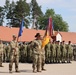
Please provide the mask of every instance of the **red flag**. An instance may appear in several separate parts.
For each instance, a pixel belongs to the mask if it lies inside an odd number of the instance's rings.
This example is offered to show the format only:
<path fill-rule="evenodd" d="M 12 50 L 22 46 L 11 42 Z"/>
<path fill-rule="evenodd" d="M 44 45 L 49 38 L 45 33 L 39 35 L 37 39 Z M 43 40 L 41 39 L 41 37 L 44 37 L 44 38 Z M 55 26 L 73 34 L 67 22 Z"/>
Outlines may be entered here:
<path fill-rule="evenodd" d="M 52 23 L 53 25 L 52 19 L 53 18 L 49 17 L 48 25 L 47 29 L 49 33 L 49 36 L 52 36 L 53 34 L 53 27 Z"/>

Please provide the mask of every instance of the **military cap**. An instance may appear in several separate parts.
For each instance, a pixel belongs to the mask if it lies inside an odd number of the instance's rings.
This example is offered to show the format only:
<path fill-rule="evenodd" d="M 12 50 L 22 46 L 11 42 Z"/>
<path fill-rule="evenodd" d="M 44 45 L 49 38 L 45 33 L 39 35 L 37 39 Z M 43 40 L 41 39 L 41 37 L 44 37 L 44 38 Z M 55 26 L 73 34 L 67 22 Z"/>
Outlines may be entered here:
<path fill-rule="evenodd" d="M 41 36 L 40 33 L 36 33 L 35 37 L 40 36 Z"/>
<path fill-rule="evenodd" d="M 13 36 L 14 37 L 16 38 L 16 35 L 14 33 Z"/>

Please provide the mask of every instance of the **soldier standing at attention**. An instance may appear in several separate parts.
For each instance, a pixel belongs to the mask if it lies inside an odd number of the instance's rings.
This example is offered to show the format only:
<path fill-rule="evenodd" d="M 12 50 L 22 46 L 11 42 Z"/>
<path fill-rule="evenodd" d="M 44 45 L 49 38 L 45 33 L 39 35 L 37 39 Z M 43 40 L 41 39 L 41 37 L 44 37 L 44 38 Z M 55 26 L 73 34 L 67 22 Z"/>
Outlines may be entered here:
<path fill-rule="evenodd" d="M 51 43 L 50 42 L 46 45 L 45 46 L 45 62 L 48 63 L 50 62 L 51 52 L 50 47 Z"/>
<path fill-rule="evenodd" d="M 59 63 L 60 63 L 60 57 L 61 53 L 60 48 L 60 41 L 57 41 L 56 44 L 56 62 Z"/>
<path fill-rule="evenodd" d="M 69 41 L 67 47 L 66 46 L 67 52 L 67 63 L 71 63 L 70 62 L 72 59 L 73 53 L 73 49 L 71 45 L 71 41 Z"/>
<path fill-rule="evenodd" d="M 1 38 L 0 41 L 0 67 L 4 67 L 2 66 L 3 58 L 3 44 Z"/>
<path fill-rule="evenodd" d="M 64 63 L 65 63 L 66 57 L 66 48 L 65 41 L 62 41 L 62 44 L 60 45 L 61 55 L 61 62 Z"/>
<path fill-rule="evenodd" d="M 36 39 L 34 41 L 33 40 L 31 44 L 33 52 L 32 51 L 33 55 L 32 53 L 33 59 L 33 65 L 32 68 L 33 66 L 33 71 L 34 73 L 39 72 L 41 72 L 41 46 L 42 44 L 41 37 L 40 33 L 37 33 L 35 36 Z"/>
<path fill-rule="evenodd" d="M 54 40 L 51 45 L 51 62 L 54 63 L 55 63 L 56 59 L 56 45 Z"/>
<path fill-rule="evenodd" d="M 16 35 L 13 35 L 13 39 L 10 43 L 11 50 L 10 53 L 10 58 L 9 69 L 9 73 L 12 73 L 12 70 L 13 62 L 15 62 L 15 72 L 19 72 L 18 68 L 19 58 L 19 53 L 18 44 L 16 40 Z"/>

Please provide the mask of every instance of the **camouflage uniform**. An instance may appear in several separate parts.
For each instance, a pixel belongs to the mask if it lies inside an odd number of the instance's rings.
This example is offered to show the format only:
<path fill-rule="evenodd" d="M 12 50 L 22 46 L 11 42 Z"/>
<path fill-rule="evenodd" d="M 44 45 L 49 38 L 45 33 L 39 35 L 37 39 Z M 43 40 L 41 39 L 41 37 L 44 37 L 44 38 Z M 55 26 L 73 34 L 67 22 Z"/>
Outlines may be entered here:
<path fill-rule="evenodd" d="M 4 67 L 2 66 L 3 58 L 3 44 L 1 40 L 0 41 L 0 67 Z"/>
<path fill-rule="evenodd" d="M 27 50 L 26 48 L 27 52 L 27 61 L 28 63 L 32 63 L 32 51 L 31 42 L 29 42 L 27 46 Z"/>
<path fill-rule="evenodd" d="M 43 47 L 41 50 L 41 69 L 45 71 L 47 69 L 44 69 L 45 61 L 45 51 Z"/>
<path fill-rule="evenodd" d="M 12 71 L 13 62 L 15 62 L 15 71 L 18 72 L 18 68 L 19 60 L 19 52 L 18 45 L 17 41 L 13 40 L 12 42 L 11 40 L 10 47 L 11 45 L 10 57 L 9 70 L 11 73 Z"/>
<path fill-rule="evenodd" d="M 56 45 L 57 44 L 53 43 L 51 45 L 51 62 L 55 62 L 56 58 Z"/>
<path fill-rule="evenodd" d="M 11 50 L 9 43 L 5 48 L 6 55 L 5 53 L 6 57 L 6 61 L 9 62 L 10 56 L 10 48 Z"/>
<path fill-rule="evenodd" d="M 48 43 L 45 47 L 45 62 L 48 63 L 50 62 L 51 52 L 50 47 L 50 43 Z"/>
<path fill-rule="evenodd" d="M 23 62 L 21 63 L 26 62 L 27 54 L 27 45 L 23 44 L 20 49 L 20 61 Z"/>
<path fill-rule="evenodd" d="M 32 65 L 33 69 L 33 72 L 37 72 L 36 71 L 40 72 L 41 70 L 41 40 L 34 40 L 34 42 L 33 40 L 31 44 L 33 48 L 33 67 Z"/>
<path fill-rule="evenodd" d="M 59 42 L 57 40 L 56 49 L 56 62 L 60 63 L 60 56 L 61 54 Z"/>
<path fill-rule="evenodd" d="M 66 45 L 62 43 L 60 46 L 61 54 L 61 62 L 64 63 L 66 59 Z"/>
<path fill-rule="evenodd" d="M 70 43 L 69 43 L 66 48 L 67 50 L 67 61 L 69 64 L 72 59 L 73 53 L 73 49 Z M 69 40 L 69 42 L 70 42 L 70 41 Z"/>

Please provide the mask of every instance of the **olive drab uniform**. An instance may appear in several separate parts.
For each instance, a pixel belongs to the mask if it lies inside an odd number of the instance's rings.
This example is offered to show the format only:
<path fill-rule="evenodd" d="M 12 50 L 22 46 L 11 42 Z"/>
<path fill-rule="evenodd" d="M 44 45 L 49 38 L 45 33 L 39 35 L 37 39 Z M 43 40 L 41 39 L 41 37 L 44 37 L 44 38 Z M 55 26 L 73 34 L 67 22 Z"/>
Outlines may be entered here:
<path fill-rule="evenodd" d="M 0 67 L 2 67 L 3 57 L 3 43 L 1 41 L 0 46 Z"/>
<path fill-rule="evenodd" d="M 22 44 L 20 48 L 20 62 L 23 62 L 21 63 L 26 62 L 27 54 L 27 49 L 26 51 L 27 47 L 27 46 L 28 45 Z"/>
<path fill-rule="evenodd" d="M 27 46 L 27 61 L 28 63 L 32 63 L 32 49 L 31 42 L 29 42 Z"/>
<path fill-rule="evenodd" d="M 56 63 L 56 45 L 57 44 L 53 43 L 51 45 L 51 60 L 50 61 L 54 63 L 55 61 Z"/>
<path fill-rule="evenodd" d="M 11 41 L 10 44 L 11 49 L 10 54 L 10 58 L 9 69 L 10 73 L 12 70 L 13 62 L 15 62 L 15 69 L 16 73 L 18 70 L 19 58 L 19 52 L 18 45 L 17 41 Z"/>
<path fill-rule="evenodd" d="M 66 57 L 66 45 L 65 44 L 61 44 L 60 46 L 61 54 L 61 62 L 64 63 L 65 63 Z"/>
<path fill-rule="evenodd" d="M 71 45 L 72 44 L 68 44 L 66 47 L 67 51 L 67 61 L 69 64 L 72 59 L 73 53 L 73 49 Z"/>
<path fill-rule="evenodd" d="M 51 54 L 50 45 L 52 44 L 48 43 L 49 44 L 45 45 L 45 62 L 48 63 L 50 62 Z"/>
<path fill-rule="evenodd" d="M 6 53 L 6 61 L 9 62 L 10 56 L 10 49 L 11 49 L 9 44 L 8 44 L 5 49 Z"/>
<path fill-rule="evenodd" d="M 33 69 L 33 72 L 40 72 L 41 70 L 41 40 L 36 40 L 32 41 L 31 45 L 33 50 L 32 54 L 33 52 L 33 67 L 32 65 Z"/>
<path fill-rule="evenodd" d="M 45 61 L 45 51 L 44 46 L 41 50 L 41 69 L 45 71 L 47 69 L 44 69 Z"/>
<path fill-rule="evenodd" d="M 60 57 L 61 53 L 60 48 L 60 46 L 57 42 L 56 47 L 56 62 L 60 63 Z"/>

